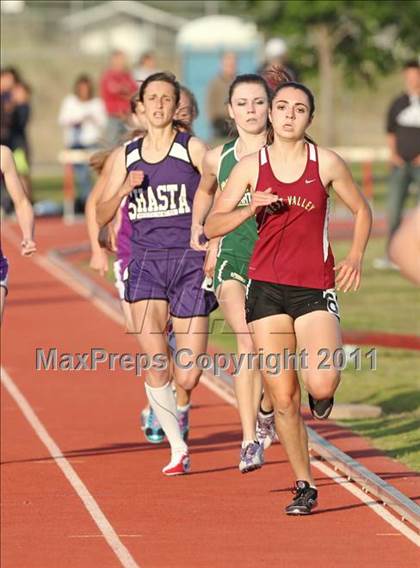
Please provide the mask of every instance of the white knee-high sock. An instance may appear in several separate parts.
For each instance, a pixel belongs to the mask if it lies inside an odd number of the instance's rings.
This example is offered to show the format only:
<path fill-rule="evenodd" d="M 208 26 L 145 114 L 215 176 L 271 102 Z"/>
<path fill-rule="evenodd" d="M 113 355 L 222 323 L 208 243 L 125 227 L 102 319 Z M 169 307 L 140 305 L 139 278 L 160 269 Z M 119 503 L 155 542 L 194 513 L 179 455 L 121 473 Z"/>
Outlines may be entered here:
<path fill-rule="evenodd" d="M 145 383 L 145 389 L 149 402 L 159 421 L 166 435 L 171 447 L 172 455 L 185 453 L 188 449 L 182 437 L 179 426 L 177 416 L 177 408 L 175 396 L 172 390 L 171 384 L 169 382 L 162 387 L 152 387 Z"/>

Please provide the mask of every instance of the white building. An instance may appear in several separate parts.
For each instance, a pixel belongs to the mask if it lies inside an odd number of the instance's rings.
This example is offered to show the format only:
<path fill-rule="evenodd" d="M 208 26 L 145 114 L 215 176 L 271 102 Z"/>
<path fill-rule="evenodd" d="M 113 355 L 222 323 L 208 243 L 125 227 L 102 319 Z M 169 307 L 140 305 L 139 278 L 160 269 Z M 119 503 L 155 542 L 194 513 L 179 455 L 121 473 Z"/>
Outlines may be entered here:
<path fill-rule="evenodd" d="M 116 49 L 120 49 L 127 53 L 134 62 L 142 52 L 154 50 L 165 56 L 174 56 L 177 33 L 188 20 L 154 7 L 147 5 L 142 2 L 120 0 L 122 1 L 109 1 L 74 13 L 62 19 L 62 26 L 76 37 L 80 51 L 89 55 L 101 56 L 107 54 Z"/>

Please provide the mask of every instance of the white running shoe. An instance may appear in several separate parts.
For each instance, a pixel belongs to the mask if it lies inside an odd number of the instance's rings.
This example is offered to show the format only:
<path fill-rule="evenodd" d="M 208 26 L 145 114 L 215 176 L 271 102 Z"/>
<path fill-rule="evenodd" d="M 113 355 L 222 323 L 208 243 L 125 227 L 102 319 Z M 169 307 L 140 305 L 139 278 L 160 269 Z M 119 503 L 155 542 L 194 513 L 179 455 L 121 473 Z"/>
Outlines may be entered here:
<path fill-rule="evenodd" d="M 273 442 L 277 440 L 277 434 L 275 428 L 274 412 L 268 415 L 265 415 L 258 411 L 257 418 L 256 433 L 257 439 L 263 446 L 265 450 L 269 448 Z"/>

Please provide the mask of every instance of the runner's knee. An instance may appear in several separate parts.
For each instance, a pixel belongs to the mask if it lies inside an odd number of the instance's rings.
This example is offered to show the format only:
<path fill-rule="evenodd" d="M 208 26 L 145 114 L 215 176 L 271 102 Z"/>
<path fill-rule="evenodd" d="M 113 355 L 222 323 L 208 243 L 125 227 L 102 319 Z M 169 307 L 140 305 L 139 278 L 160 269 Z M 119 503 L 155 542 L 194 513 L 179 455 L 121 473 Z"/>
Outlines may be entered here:
<path fill-rule="evenodd" d="M 294 415 L 299 412 L 299 401 L 294 393 L 275 393 L 271 392 L 270 395 L 272 404 L 274 409 L 276 413 L 283 416 L 287 415 L 288 416 Z"/>
<path fill-rule="evenodd" d="M 194 389 L 198 382 L 200 378 L 202 370 L 193 368 L 177 375 L 176 380 L 177 384 L 187 391 Z"/>
<path fill-rule="evenodd" d="M 340 377 L 340 372 L 334 369 L 325 370 L 309 375 L 305 381 L 307 389 L 315 399 L 322 400 L 332 397 L 339 383 Z"/>

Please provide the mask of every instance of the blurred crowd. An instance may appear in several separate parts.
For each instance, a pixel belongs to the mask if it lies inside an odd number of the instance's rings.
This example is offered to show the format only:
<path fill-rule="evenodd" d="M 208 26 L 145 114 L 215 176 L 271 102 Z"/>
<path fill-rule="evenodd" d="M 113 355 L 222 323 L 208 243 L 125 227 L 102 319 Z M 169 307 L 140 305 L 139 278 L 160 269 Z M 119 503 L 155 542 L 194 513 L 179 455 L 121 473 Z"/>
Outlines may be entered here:
<path fill-rule="evenodd" d="M 31 197 L 32 191 L 29 174 L 31 157 L 30 149 L 28 138 L 27 129 L 31 114 L 31 91 L 30 87 L 15 67 L 6 67 L 1 69 L 0 76 L 0 144 L 7 146 L 12 150 L 17 169 L 24 187 L 29 197 Z M 2 208 L 7 212 L 11 210 L 12 206 L 10 198 L 2 192 Z"/>
<path fill-rule="evenodd" d="M 82 74 L 75 79 L 72 92 L 64 97 L 59 112 L 58 123 L 62 129 L 65 149 L 80 150 L 91 153 L 98 149 L 119 145 L 130 128 L 131 101 L 138 91 L 140 83 L 149 76 L 161 70 L 157 57 L 153 52 L 143 53 L 135 66 L 131 65 L 126 54 L 119 50 L 111 53 L 108 63 L 101 75 L 98 84 L 88 75 Z M 400 224 L 409 186 L 413 183 L 419 186 L 420 158 L 420 74 L 418 61 L 410 61 L 403 70 L 404 91 L 391 105 L 387 114 L 386 130 L 391 156 L 391 170 L 388 212 L 389 226 L 388 243 Z M 31 89 L 16 69 L 11 66 L 1 69 L 0 87 L 1 99 L 1 143 L 12 148 L 18 171 L 28 195 L 32 196 L 30 177 L 31 152 L 27 134 L 27 129 L 31 114 Z M 221 54 L 219 71 L 208 83 L 204 111 L 211 127 L 211 142 L 219 142 L 231 134 L 227 105 L 229 87 L 238 73 L 238 56 L 234 51 Z M 271 38 L 265 45 L 263 63 L 254 71 L 265 76 L 270 83 L 270 75 L 266 72 L 274 66 L 286 71 L 291 80 L 299 80 L 297 68 L 289 59 L 286 41 L 280 38 Z M 82 212 L 93 183 L 87 159 L 83 159 L 78 163 L 72 162 L 77 191 L 76 212 Z M 393 263 L 387 257 L 376 261 L 377 268 L 389 268 Z M 8 213 L 11 203 L 5 203 L 3 191 L 2 208 Z"/>

